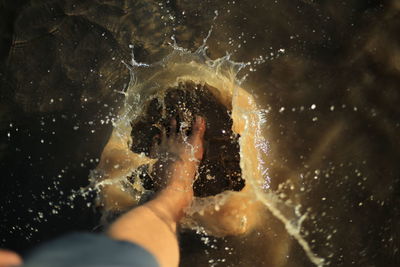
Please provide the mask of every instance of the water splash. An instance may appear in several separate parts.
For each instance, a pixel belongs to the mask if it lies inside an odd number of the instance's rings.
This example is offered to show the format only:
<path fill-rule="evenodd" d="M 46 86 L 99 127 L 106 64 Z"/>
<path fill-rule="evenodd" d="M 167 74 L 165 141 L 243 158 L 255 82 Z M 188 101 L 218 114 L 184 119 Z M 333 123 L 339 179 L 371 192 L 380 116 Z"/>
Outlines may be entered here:
<path fill-rule="evenodd" d="M 324 259 L 315 255 L 310 246 L 301 233 L 302 224 L 308 214 L 301 214 L 298 206 L 282 201 L 270 188 L 271 179 L 265 163 L 265 158 L 269 153 L 269 144 L 263 133 L 263 128 L 267 121 L 267 111 L 259 108 L 250 94 L 241 87 L 246 76 L 239 80 L 236 75 L 249 64 L 232 61 L 228 53 L 223 57 L 214 60 L 209 58 L 207 54 L 207 40 L 211 33 L 211 29 L 201 46 L 194 53 L 179 46 L 172 36 L 171 52 L 160 61 L 153 64 L 149 64 L 137 62 L 133 54 L 131 62 L 125 64 L 130 70 L 131 79 L 128 87 L 124 94 L 126 98 L 124 105 L 118 118 L 114 123 L 113 137 L 126 144 L 128 150 L 131 142 L 131 122 L 137 120 L 143 112 L 149 100 L 160 95 L 168 88 L 172 88 L 185 81 L 189 81 L 202 85 L 206 84 L 219 90 L 213 94 L 217 94 L 220 102 L 232 108 L 232 117 L 236 128 L 242 127 L 240 140 L 241 156 L 240 164 L 246 184 L 246 189 L 241 192 L 224 192 L 212 198 L 195 198 L 192 207 L 186 212 L 190 215 L 198 214 L 203 215 L 205 210 L 211 206 L 217 211 L 233 197 L 238 196 L 261 202 L 273 215 L 283 223 L 288 233 L 293 236 L 304 250 L 311 262 L 318 266 L 324 266 Z M 92 176 L 93 186 L 99 190 L 105 186 L 119 186 L 122 191 L 127 191 L 137 203 L 144 190 L 136 185 L 136 190 L 129 190 L 129 184 L 125 180 L 135 172 L 135 167 L 131 167 L 115 175 L 107 174 L 107 169 L 96 170 Z M 192 220 L 186 226 L 198 229 L 204 229 Z M 242 215 L 242 222 L 248 224 L 248 215 Z M 254 151 L 255 162 L 249 157 Z M 134 182 L 140 184 L 139 177 Z M 139 156 L 144 158 L 144 154 Z"/>

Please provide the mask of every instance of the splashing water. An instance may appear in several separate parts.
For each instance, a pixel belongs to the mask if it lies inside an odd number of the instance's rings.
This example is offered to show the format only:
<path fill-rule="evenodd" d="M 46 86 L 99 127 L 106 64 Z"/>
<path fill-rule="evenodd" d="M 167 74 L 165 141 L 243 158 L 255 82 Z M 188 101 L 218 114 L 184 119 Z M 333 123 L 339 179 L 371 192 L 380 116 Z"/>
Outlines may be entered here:
<path fill-rule="evenodd" d="M 104 195 L 112 196 L 113 200 L 103 203 L 106 210 L 121 209 L 122 205 L 115 208 L 116 199 L 124 199 L 119 203 L 128 202 L 127 206 L 137 205 L 144 194 L 150 190 L 145 189 L 141 180 L 140 166 L 154 163 L 153 159 L 147 157 L 146 153 L 135 153 L 131 151 L 132 141 L 132 122 L 139 121 L 148 107 L 151 100 L 158 99 L 165 108 L 164 100 L 168 88 L 177 88 L 182 84 L 189 82 L 196 85 L 195 90 L 206 87 L 218 101 L 224 105 L 230 113 L 233 122 L 232 129 L 234 133 L 240 135 L 239 141 L 240 149 L 240 168 L 246 184 L 242 190 L 226 190 L 213 196 L 203 197 L 196 197 L 191 207 L 187 212 L 188 216 L 183 223 L 185 227 L 195 229 L 202 229 L 204 233 L 219 236 L 244 233 L 265 222 L 257 216 L 261 211 L 260 206 L 269 210 L 271 214 L 284 224 L 286 231 L 293 236 L 304 250 L 310 261 L 319 266 L 324 265 L 324 260 L 313 253 L 312 249 L 301 233 L 302 224 L 307 215 L 300 212 L 300 205 L 282 201 L 270 188 L 271 180 L 265 163 L 269 157 L 269 147 L 268 142 L 263 133 L 263 128 L 267 121 L 267 111 L 259 108 L 251 95 L 241 87 L 244 78 L 240 80 L 236 76 L 247 64 L 232 61 L 229 54 L 221 58 L 213 60 L 208 57 L 206 42 L 211 30 L 201 46 L 194 53 L 178 46 L 173 38 L 172 51 L 159 62 L 152 64 L 137 63 L 132 53 L 132 60 L 129 64 L 125 63 L 131 74 L 130 83 L 126 91 L 122 92 L 126 97 L 124 105 L 118 118 L 113 124 L 114 130 L 111 138 L 103 153 L 101 162 L 96 170 L 91 175 L 93 186 Z M 221 217 L 227 214 L 233 214 L 228 222 L 221 222 Z M 244 208 L 232 211 L 238 203 L 245 203 Z M 119 156 L 115 156 L 116 149 L 121 152 Z M 109 191 L 103 192 L 108 187 Z"/>

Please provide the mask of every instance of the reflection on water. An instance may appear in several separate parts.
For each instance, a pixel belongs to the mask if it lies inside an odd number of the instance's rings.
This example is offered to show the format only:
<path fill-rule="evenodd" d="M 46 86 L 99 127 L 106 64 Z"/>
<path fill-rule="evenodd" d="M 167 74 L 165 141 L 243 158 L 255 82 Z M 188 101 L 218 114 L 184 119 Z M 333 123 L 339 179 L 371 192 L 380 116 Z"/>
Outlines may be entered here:
<path fill-rule="evenodd" d="M 2 75 L 1 130 L 4 134 L 1 143 L 1 167 L 8 180 L 3 180 L 0 209 L 2 214 L 1 241 L 5 246 L 22 250 L 42 240 L 73 229 L 89 229 L 98 225 L 100 213 L 92 208 L 94 192 L 71 194 L 88 185 L 88 172 L 98 165 L 101 153 L 110 136 L 124 102 L 130 71 L 121 61 L 129 62 L 131 58 L 131 43 L 138 61 L 153 64 L 169 53 L 171 36 L 175 36 L 178 44 L 192 51 L 199 47 L 211 26 L 213 30 L 207 42 L 209 58 L 218 59 L 230 51 L 234 61 L 250 63 L 238 74 L 247 77 L 240 86 L 254 101 L 260 113 L 252 119 L 262 121 L 262 128 L 253 133 L 267 141 L 269 146 L 241 146 L 240 149 L 256 149 L 261 152 L 256 161 L 262 163 L 263 169 L 259 169 L 264 182 L 252 184 L 246 177 L 246 185 L 259 189 L 242 197 L 254 196 L 264 204 L 249 209 L 245 200 L 226 207 L 227 211 L 237 209 L 239 214 L 256 214 L 261 224 L 255 224 L 244 234 L 221 237 L 185 229 L 182 235 L 182 266 L 313 266 L 306 248 L 330 266 L 396 266 L 399 262 L 399 151 L 399 45 L 399 5 L 396 0 L 383 2 L 347 0 L 340 3 L 308 1 L 214 1 L 210 2 L 174 1 L 157 2 L 149 1 L 117 1 L 79 2 L 47 1 L 43 4 L 34 3 L 23 8 L 8 3 L 3 6 L 1 20 L 9 20 L 2 27 Z M 210 228 L 225 223 L 216 215 L 215 220 L 194 218 Z M 220 88 L 206 79 L 207 84 L 215 88 Z M 149 91 L 145 99 L 154 93 Z M 7 40 L 13 44 L 7 47 Z M 164 88 L 173 88 L 176 84 Z"/>

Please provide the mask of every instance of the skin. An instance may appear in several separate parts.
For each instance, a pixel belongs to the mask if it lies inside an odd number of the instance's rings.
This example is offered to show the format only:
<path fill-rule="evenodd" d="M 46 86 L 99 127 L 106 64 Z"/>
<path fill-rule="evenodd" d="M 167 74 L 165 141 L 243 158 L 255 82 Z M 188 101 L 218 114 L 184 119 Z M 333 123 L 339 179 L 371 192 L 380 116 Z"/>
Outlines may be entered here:
<path fill-rule="evenodd" d="M 154 199 L 141 206 L 135 208 L 124 214 L 113 223 L 108 230 L 107 234 L 114 239 L 132 242 L 142 246 L 154 255 L 161 266 L 166 267 L 178 266 L 179 262 L 179 246 L 176 235 L 177 229 L 177 225 L 184 214 L 185 209 L 189 206 L 193 198 L 193 184 L 195 175 L 199 164 L 203 156 L 203 138 L 205 130 L 205 120 L 201 117 L 197 116 L 192 128 L 192 136 L 184 137 L 181 133 L 177 133 L 176 120 L 172 120 L 169 135 L 164 133 L 161 139 L 161 143 L 153 145 L 153 153 L 157 154 L 165 151 L 174 155 L 178 158 L 169 164 L 166 169 L 164 182 L 158 181 L 159 186 L 164 187 Z M 6 267 L 19 266 L 23 263 L 20 256 L 14 252 L 0 249 L 0 267 Z"/>
<path fill-rule="evenodd" d="M 176 234 L 177 229 L 177 225 L 183 215 L 185 210 L 190 204 L 193 198 L 193 190 L 192 186 L 198 166 L 203 156 L 203 138 L 205 130 L 205 120 L 201 117 L 197 116 L 192 128 L 192 134 L 186 138 L 181 134 L 177 132 L 175 119 L 172 121 L 169 134 L 164 133 L 162 137 L 161 144 L 155 147 L 155 154 L 164 149 L 168 152 L 178 156 L 178 159 L 170 163 L 166 170 L 166 185 L 158 194 L 156 198 L 126 213 L 111 225 L 108 231 L 108 235 L 115 239 L 133 242 L 140 245 L 145 248 L 155 256 L 161 266 L 165 267 L 178 266 L 179 262 L 179 247 Z"/>
<path fill-rule="evenodd" d="M 20 256 L 14 252 L 7 250 L 0 249 L 0 267 L 5 267 L 18 266 L 22 264 L 22 260 Z"/>

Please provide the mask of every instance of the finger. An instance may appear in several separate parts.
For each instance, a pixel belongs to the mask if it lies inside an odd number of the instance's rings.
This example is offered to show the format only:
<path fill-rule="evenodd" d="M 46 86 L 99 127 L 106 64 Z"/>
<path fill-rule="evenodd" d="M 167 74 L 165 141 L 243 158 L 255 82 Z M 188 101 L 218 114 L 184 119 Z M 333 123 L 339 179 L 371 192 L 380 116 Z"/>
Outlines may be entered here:
<path fill-rule="evenodd" d="M 161 141 L 161 136 L 160 134 L 156 134 L 154 137 L 153 135 L 152 144 L 154 147 L 160 145 Z"/>
<path fill-rule="evenodd" d="M 171 137 L 175 137 L 177 132 L 177 121 L 174 117 L 171 121 L 170 126 L 170 133 L 169 133 Z"/>
<path fill-rule="evenodd" d="M 204 134 L 206 127 L 205 119 L 199 116 L 196 116 L 195 123 L 194 121 L 193 127 L 192 134 L 189 140 L 190 143 L 194 149 L 194 156 L 199 162 L 203 157 L 204 150 L 203 145 L 203 140 Z"/>
<path fill-rule="evenodd" d="M 205 119 L 204 118 L 200 116 L 196 116 L 195 121 L 193 125 L 191 140 L 196 141 L 204 140 L 203 139 L 206 127 Z"/>
<path fill-rule="evenodd" d="M 160 136 L 161 135 L 157 134 L 152 138 L 152 143 L 150 151 L 150 157 L 155 157 L 157 155 L 159 147 L 160 141 Z"/>
<path fill-rule="evenodd" d="M 165 142 L 167 139 L 167 129 L 164 127 L 162 127 L 161 132 L 161 144 L 165 143 Z"/>

